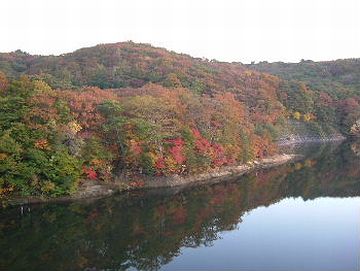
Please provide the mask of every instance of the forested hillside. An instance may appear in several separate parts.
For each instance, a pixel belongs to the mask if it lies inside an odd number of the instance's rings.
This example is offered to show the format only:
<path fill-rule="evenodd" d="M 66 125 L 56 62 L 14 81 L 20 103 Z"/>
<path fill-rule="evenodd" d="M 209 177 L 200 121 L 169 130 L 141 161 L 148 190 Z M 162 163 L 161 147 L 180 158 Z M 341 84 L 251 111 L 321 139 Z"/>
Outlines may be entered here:
<path fill-rule="evenodd" d="M 360 83 L 360 59 L 346 59 L 342 60 L 320 62 L 308 61 L 303 60 L 299 63 L 289 63 L 277 62 L 273 63 L 263 62 L 256 64 L 247 65 L 249 68 L 268 73 L 278 76 L 283 79 L 284 84 L 281 88 L 283 93 L 290 102 L 283 100 L 283 102 L 288 108 L 292 108 L 301 112 L 309 111 L 313 111 L 320 120 L 324 123 L 331 123 L 332 126 L 337 126 L 345 134 L 352 130 L 354 133 L 358 133 L 360 126 L 360 121 L 354 126 L 354 121 L 359 120 L 360 113 L 359 111 Z M 298 95 L 291 90 L 301 81 L 302 88 L 311 90 L 305 95 Z M 305 101 L 301 104 L 300 100 Z"/>
<path fill-rule="evenodd" d="M 248 65 L 248 67 L 264 72 L 271 73 L 287 80 L 293 80 L 302 81 L 308 85 L 313 90 L 327 93 L 333 98 L 347 98 L 360 95 L 360 59 L 346 59 L 342 60 L 320 62 L 316 62 L 309 60 L 307 61 L 303 60 L 299 63 L 292 63 L 274 62 L 276 63 L 261 62 L 257 64 Z"/>
<path fill-rule="evenodd" d="M 115 175 L 121 174 L 135 180 L 138 175 L 151 175 L 195 174 L 213 168 L 241 163 L 275 153 L 277 140 L 292 121 L 303 123 L 317 134 L 324 136 L 340 131 L 346 135 L 355 135 L 360 133 L 360 97 L 355 82 L 353 87 L 337 87 L 335 80 L 327 87 L 318 88 L 305 79 L 294 77 L 288 78 L 255 70 L 258 66 L 248 67 L 239 63 L 228 63 L 199 59 L 143 44 L 127 43 L 107 44 L 78 50 L 72 53 L 59 56 L 33 56 L 20 51 L 0 54 L 0 194 L 7 195 L 15 192 L 26 195 L 56 196 L 73 193 L 81 180 L 92 179 L 111 182 Z M 353 78 L 356 71 L 354 66 L 348 72 Z M 325 85 L 319 78 L 319 84 Z"/>

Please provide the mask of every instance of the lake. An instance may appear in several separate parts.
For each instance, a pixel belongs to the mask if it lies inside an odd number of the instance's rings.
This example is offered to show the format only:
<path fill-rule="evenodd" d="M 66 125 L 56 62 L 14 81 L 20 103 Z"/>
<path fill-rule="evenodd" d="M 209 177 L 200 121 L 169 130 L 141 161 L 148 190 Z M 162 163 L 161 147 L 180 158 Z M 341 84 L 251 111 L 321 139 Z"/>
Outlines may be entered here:
<path fill-rule="evenodd" d="M 272 270 L 360 270 L 360 159 L 357 144 L 347 142 L 343 144 L 313 145 L 285 151 L 304 153 L 304 159 L 281 166 L 252 173 L 227 182 L 183 189 L 164 189 L 129 193 L 98 200 L 70 203 L 54 203 L 25 206 L 22 215 L 19 206 L 0 209 L 0 270 Z"/>

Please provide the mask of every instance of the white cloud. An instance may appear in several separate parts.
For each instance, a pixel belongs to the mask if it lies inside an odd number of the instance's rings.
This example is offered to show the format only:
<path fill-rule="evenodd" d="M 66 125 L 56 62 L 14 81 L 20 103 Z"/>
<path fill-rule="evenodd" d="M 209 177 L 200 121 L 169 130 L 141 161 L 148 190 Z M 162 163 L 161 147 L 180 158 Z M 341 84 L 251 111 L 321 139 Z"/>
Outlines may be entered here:
<path fill-rule="evenodd" d="M 339 58 L 360 57 L 360 5 L 358 0 L 224 0 L 217 1 L 183 0 L 178 1 L 172 0 L 51 0 L 2 0 L 0 15 L 0 51 L 11 51 L 19 48 L 31 53 L 44 54 L 59 54 L 72 51 L 81 47 L 104 43 L 131 40 L 148 43 L 195 56 L 211 58 L 227 61 L 240 61 L 245 62 L 266 60 L 271 61 L 299 61 L 300 59 L 327 60 Z"/>

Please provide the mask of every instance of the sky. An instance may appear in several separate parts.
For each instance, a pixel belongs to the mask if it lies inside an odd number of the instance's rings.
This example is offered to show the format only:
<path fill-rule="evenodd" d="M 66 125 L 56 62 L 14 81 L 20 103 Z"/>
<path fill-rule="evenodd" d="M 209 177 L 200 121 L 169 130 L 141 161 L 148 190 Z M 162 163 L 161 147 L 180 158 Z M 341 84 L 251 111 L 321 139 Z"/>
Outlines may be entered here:
<path fill-rule="evenodd" d="M 298 62 L 302 59 L 318 61 L 360 57 L 360 0 L 184 0 L 0 0 L 0 52 L 7 52 L 19 49 L 32 54 L 58 55 L 102 43 L 118 42 L 131 40 L 135 42 L 147 43 L 192 56 L 231 62 L 238 61 L 245 63 L 264 61 Z"/>

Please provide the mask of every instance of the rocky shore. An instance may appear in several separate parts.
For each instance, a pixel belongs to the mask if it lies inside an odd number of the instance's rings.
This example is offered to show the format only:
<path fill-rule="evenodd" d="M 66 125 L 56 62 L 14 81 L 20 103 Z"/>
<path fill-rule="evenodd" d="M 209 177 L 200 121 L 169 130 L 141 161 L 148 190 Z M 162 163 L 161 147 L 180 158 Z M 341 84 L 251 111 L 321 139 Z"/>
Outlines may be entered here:
<path fill-rule="evenodd" d="M 74 195 L 55 198 L 23 197 L 13 198 L 8 202 L 12 205 L 30 204 L 34 203 L 49 202 L 62 202 L 78 200 L 91 200 L 112 195 L 116 193 L 142 189 L 151 189 L 169 187 L 185 187 L 206 184 L 212 184 L 228 180 L 237 177 L 254 170 L 273 167 L 292 161 L 300 157 L 299 155 L 291 154 L 278 154 L 276 155 L 235 166 L 229 166 L 211 170 L 201 174 L 190 176 L 184 176 L 176 175 L 164 177 L 147 177 L 140 180 L 128 180 L 116 179 L 114 183 L 106 183 L 90 180 L 86 180 L 81 183 L 77 192 Z"/>
<path fill-rule="evenodd" d="M 279 146 L 300 144 L 309 143 L 319 143 L 326 142 L 341 141 L 347 138 L 337 130 L 333 129 L 324 130 L 324 129 L 318 126 L 311 122 L 307 122 L 292 120 L 288 120 L 286 124 L 284 129 L 279 133 L 277 142 Z"/>
<path fill-rule="evenodd" d="M 343 135 L 339 134 L 334 134 L 326 137 L 314 136 L 305 136 L 307 137 L 296 135 L 290 136 L 286 138 L 282 138 L 277 141 L 279 142 L 277 142 L 279 146 L 291 145 L 309 143 L 316 143 L 327 142 L 338 141 L 342 141 L 346 139 Z"/>

